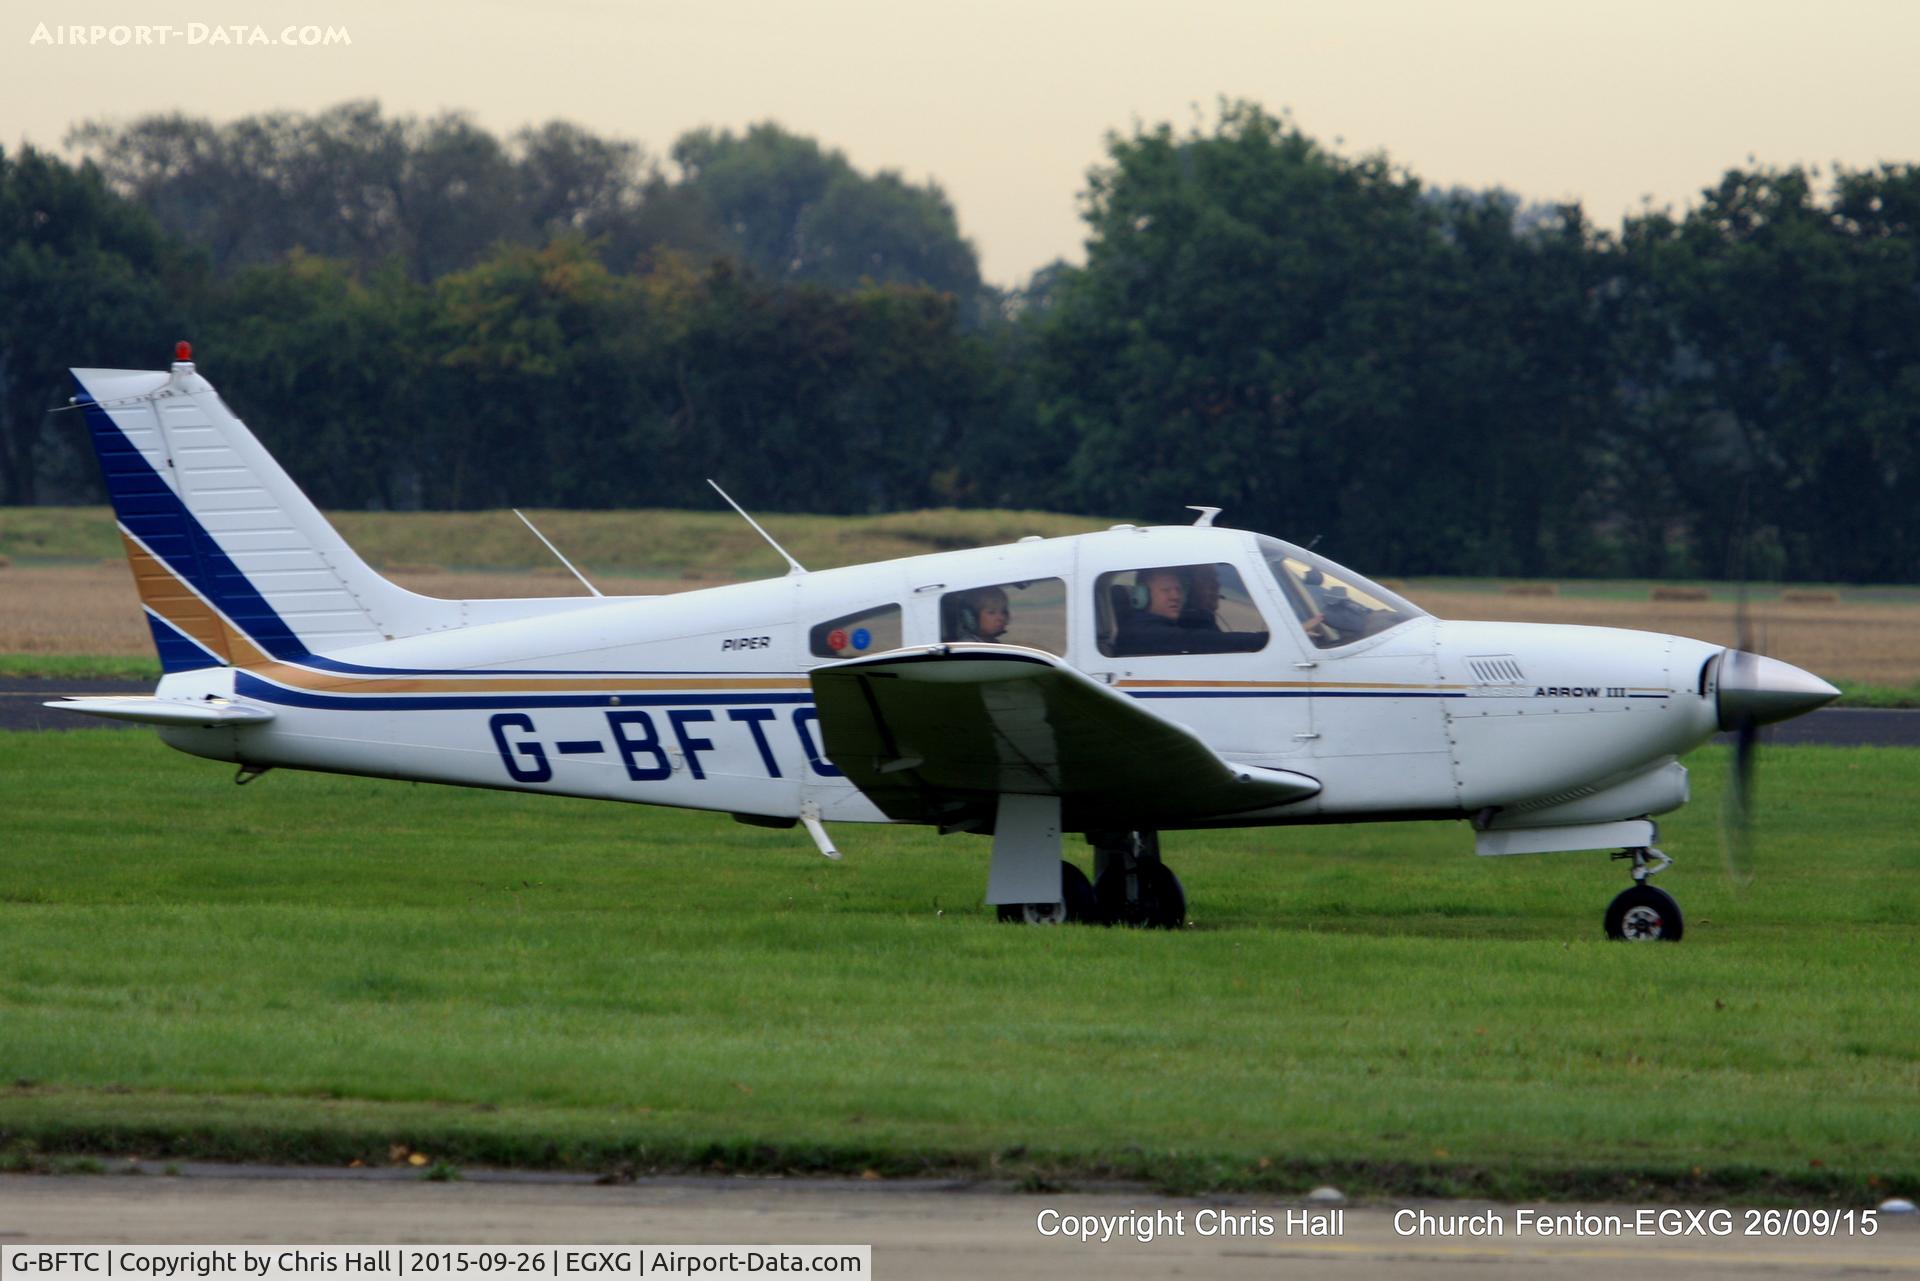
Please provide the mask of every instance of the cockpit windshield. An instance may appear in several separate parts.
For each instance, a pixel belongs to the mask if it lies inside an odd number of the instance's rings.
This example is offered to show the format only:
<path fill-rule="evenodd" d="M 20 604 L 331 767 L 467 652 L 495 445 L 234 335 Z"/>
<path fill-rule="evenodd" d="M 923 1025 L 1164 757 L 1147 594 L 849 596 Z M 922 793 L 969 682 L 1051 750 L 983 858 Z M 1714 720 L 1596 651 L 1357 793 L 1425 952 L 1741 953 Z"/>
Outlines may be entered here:
<path fill-rule="evenodd" d="M 1384 588 L 1312 552 L 1264 535 L 1256 535 L 1257 544 L 1279 587 L 1315 645 L 1326 650 L 1382 633 L 1412 619 L 1427 616 L 1425 611 Z"/>

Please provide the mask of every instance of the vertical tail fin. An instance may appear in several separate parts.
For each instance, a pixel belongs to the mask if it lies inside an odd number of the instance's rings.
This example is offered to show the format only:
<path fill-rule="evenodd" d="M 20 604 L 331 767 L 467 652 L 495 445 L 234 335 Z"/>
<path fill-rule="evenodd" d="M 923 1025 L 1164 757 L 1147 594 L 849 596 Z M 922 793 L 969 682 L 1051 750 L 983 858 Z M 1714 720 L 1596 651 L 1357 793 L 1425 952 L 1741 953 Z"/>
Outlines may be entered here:
<path fill-rule="evenodd" d="M 163 666 L 168 671 L 273 661 L 335 667 L 321 656 L 367 644 L 432 631 L 568 611 L 598 602 L 593 596 L 447 601 L 410 592 L 376 573 L 345 541 L 194 367 L 183 344 L 179 359 L 166 372 L 73 369 L 89 428 Z"/>
<path fill-rule="evenodd" d="M 75 369 L 79 396 L 163 665 L 169 671 L 221 663 L 243 663 L 256 654 L 287 661 L 372 642 L 417 628 L 423 613 L 452 604 L 414 595 L 382 578 L 353 552 L 189 361 L 181 359 L 167 372 Z"/>

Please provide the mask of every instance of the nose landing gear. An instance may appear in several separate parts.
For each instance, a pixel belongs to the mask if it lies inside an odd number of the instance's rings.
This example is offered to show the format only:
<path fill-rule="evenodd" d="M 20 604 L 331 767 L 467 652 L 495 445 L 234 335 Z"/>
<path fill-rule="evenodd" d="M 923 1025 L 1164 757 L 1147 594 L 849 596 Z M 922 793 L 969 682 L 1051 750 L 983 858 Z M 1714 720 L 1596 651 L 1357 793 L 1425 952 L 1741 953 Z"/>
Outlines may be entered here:
<path fill-rule="evenodd" d="M 1605 912 L 1604 926 L 1607 937 L 1614 940 L 1637 942 L 1659 941 L 1678 942 L 1683 937 L 1684 921 L 1679 905 L 1671 895 L 1647 883 L 1649 878 L 1668 867 L 1673 860 L 1657 848 L 1641 847 L 1614 853 L 1614 859 L 1633 859 L 1632 876 L 1635 884 L 1615 897 Z"/>

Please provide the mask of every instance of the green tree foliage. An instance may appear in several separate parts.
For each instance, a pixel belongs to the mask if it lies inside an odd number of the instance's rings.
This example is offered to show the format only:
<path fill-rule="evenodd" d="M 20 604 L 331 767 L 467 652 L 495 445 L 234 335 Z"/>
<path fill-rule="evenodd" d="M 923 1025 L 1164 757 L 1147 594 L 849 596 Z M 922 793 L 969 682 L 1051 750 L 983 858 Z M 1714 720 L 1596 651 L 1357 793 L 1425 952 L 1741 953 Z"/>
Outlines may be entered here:
<path fill-rule="evenodd" d="M 111 193 L 92 167 L 76 169 L 29 147 L 10 157 L 0 149 L 0 502 L 19 506 L 39 501 L 45 479 L 72 481 L 85 453 L 79 415 L 48 416 L 71 395 L 66 370 L 69 364 L 151 366 L 136 353 L 168 350 L 165 337 L 180 323 L 186 259 L 144 211 Z"/>
<path fill-rule="evenodd" d="M 686 186 L 699 196 L 744 263 L 773 278 L 851 288 L 862 283 L 919 283 L 970 301 L 981 286 L 973 248 L 961 237 L 954 208 L 936 185 L 914 186 L 890 171 L 869 178 L 857 172 L 843 154 L 764 122 L 737 136 L 730 131 L 697 130 L 684 135 L 672 150 Z"/>
<path fill-rule="evenodd" d="M 1574 210 L 1520 232 L 1508 199 L 1426 196 L 1381 156 L 1346 161 L 1249 103 L 1227 104 L 1211 131 L 1178 135 L 1165 126 L 1110 140 L 1112 164 L 1094 173 L 1088 197 L 1089 264 L 1052 282 L 1044 325 L 1043 427 L 1076 443 L 1069 470 L 1081 506 L 1171 520 L 1187 502 L 1227 507 L 1235 520 L 1310 538 L 1324 534 L 1338 553 L 1415 574 L 1473 563 L 1488 572 L 1538 572 L 1580 542 L 1583 498 L 1597 451 L 1589 431 L 1604 393 L 1604 371 L 1589 351 L 1587 232 Z"/>
<path fill-rule="evenodd" d="M 1411 566 L 1471 566 L 1481 573 L 1528 576 L 1598 571 L 1596 538 L 1606 514 L 1595 482 L 1609 471 L 1606 431 L 1614 419 L 1614 366 L 1610 363 L 1604 315 L 1594 306 L 1608 268 L 1603 245 L 1574 205 L 1523 211 L 1509 195 L 1452 193 L 1425 202 L 1442 229 L 1441 247 L 1432 268 L 1442 283 L 1407 371 L 1415 389 L 1411 415 L 1415 445 L 1397 458 L 1374 457 L 1373 482 L 1389 492 L 1398 483 L 1415 500 L 1403 514 L 1353 511 L 1354 521 L 1400 529 L 1384 563 Z"/>
<path fill-rule="evenodd" d="M 639 276 L 610 272 L 580 237 L 563 237 L 540 249 L 506 245 L 475 266 L 422 289 L 395 275 L 363 285 L 344 264 L 304 257 L 239 274 L 220 294 L 220 316 L 202 350 L 241 410 L 298 475 L 313 476 L 316 499 L 344 506 L 433 507 L 701 505 L 711 476 L 763 509 L 872 513 L 953 500 L 955 443 L 1001 413 L 1001 382 L 984 338 L 963 331 L 957 300 L 920 286 L 885 285 L 848 292 L 775 283 L 722 260 L 705 265 L 668 253 Z"/>
<path fill-rule="evenodd" d="M 960 310 L 952 296 L 916 286 L 876 285 L 845 294 L 815 286 L 779 287 L 720 264 L 703 279 L 689 309 L 693 323 L 675 358 L 679 378 L 672 459 L 685 484 L 697 475 L 714 475 L 739 497 L 784 510 L 871 513 L 924 506 L 951 499 L 951 462 L 958 443 L 994 413 L 996 380 L 981 339 L 963 332 Z"/>
<path fill-rule="evenodd" d="M 650 450 L 646 434 L 652 416 L 642 398 L 653 353 L 637 281 L 610 273 L 578 238 L 564 238 L 538 251 L 514 247 L 437 283 L 426 346 L 433 354 L 431 413 L 421 425 L 430 464 L 423 475 L 425 505 L 438 508 L 635 505 L 631 480 Z"/>
<path fill-rule="evenodd" d="M 427 118 L 385 116 L 377 102 L 357 100 L 317 113 L 271 112 L 223 124 L 178 113 L 150 116 L 125 124 L 93 121 L 73 129 L 68 141 L 175 234 L 203 245 L 221 270 L 274 262 L 293 251 L 352 261 L 366 271 L 397 260 L 419 284 L 473 266 L 501 243 L 538 246 L 562 235 L 583 235 L 614 270 L 630 271 L 656 253 L 675 252 L 701 259 L 731 257 L 775 280 L 854 288 L 865 282 L 923 284 L 973 303 L 982 290 L 976 259 L 939 187 L 911 185 L 894 172 L 863 176 L 841 154 L 767 123 L 743 134 L 696 129 L 672 149 L 682 175 L 674 182 L 633 142 L 604 139 L 562 121 L 522 130 L 503 142 L 458 112 Z"/>
<path fill-rule="evenodd" d="M 375 103 L 361 100 L 311 115 L 278 111 L 221 125 L 178 113 L 146 117 L 124 126 L 92 121 L 73 130 L 68 142 L 97 164 L 116 187 L 145 206 L 170 230 L 207 248 L 216 267 L 226 269 L 275 262 L 294 249 L 371 266 L 398 260 L 421 283 L 474 260 L 497 241 L 529 238 L 530 230 L 514 160 L 500 142 L 456 112 L 429 119 L 387 119 Z"/>
<path fill-rule="evenodd" d="M 1622 241 L 1621 294 L 1623 413 L 1618 418 L 1623 490 L 1637 502 L 1636 523 L 1679 547 L 1641 546 L 1638 569 L 1664 570 L 1677 553 L 1682 570 L 1780 577 L 1910 579 L 1920 558 L 1920 400 L 1920 274 L 1917 270 L 1914 214 L 1920 211 L 1920 172 L 1907 165 L 1838 175 L 1832 204 L 1821 205 L 1805 170 L 1729 172 L 1684 219 L 1654 213 L 1628 222 Z"/>
<path fill-rule="evenodd" d="M 175 115 L 75 132 L 87 163 L 0 153 L 0 498 L 13 503 L 99 494 L 77 416 L 45 413 L 64 400 L 66 364 L 158 367 L 174 336 L 194 337 L 203 366 L 323 504 L 372 507 L 619 506 L 699 504 L 711 475 L 756 508 L 853 513 L 935 504 L 1052 507 L 1178 521 L 1193 502 L 1390 573 L 1716 575 L 1907 581 L 1920 559 L 1920 168 L 1841 171 L 1825 191 L 1802 169 L 1731 172 L 1684 215 L 1652 211 L 1604 233 L 1573 208 L 1526 208 L 1503 192 L 1431 191 L 1382 156 L 1344 158 L 1247 102 L 1183 133 L 1162 125 L 1115 136 L 1086 193 L 1087 265 L 1052 264 L 1014 292 L 988 289 L 940 189 L 856 171 L 843 155 L 769 124 L 684 135 L 666 171 L 638 147 L 555 122 L 499 140 L 459 115 L 392 119 L 360 102 L 310 116 L 279 112 L 222 125 Z"/>
<path fill-rule="evenodd" d="M 222 394 L 318 503 L 325 507 L 408 508 L 421 505 L 423 427 L 435 420 L 435 410 L 425 399 L 417 369 L 430 356 L 423 337 L 430 310 L 428 293 L 392 270 L 364 283 L 345 263 L 296 253 L 281 265 L 244 268 L 213 294 L 206 307 L 196 355 L 217 371 Z"/>

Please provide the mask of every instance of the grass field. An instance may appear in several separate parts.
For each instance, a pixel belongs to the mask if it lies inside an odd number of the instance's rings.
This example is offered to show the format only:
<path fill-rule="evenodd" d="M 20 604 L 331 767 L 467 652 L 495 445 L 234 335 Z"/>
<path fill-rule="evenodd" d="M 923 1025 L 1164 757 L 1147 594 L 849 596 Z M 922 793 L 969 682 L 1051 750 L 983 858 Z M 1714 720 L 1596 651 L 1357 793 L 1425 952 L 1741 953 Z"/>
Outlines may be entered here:
<path fill-rule="evenodd" d="M 1693 757 L 1697 801 L 1662 825 L 1678 865 L 1660 878 L 1689 913 L 1682 945 L 1607 944 L 1598 918 L 1626 876 L 1599 854 L 1477 860 L 1460 825 L 1378 826 L 1169 836 L 1168 857 L 1187 882 L 1194 925 L 1179 934 L 999 926 L 981 904 L 985 842 L 905 830 L 838 828 L 844 863 L 822 861 L 804 838 L 705 816 L 583 802 L 281 773 L 236 790 L 221 767 L 172 754 L 142 730 L 0 736 L 0 1154 L 17 1166 L 72 1153 L 383 1163 L 417 1152 L 435 1162 L 578 1168 L 992 1174 L 1040 1186 L 1122 1175 L 1174 1188 L 1247 1187 L 1294 1194 L 1324 1178 L 1363 1192 L 1873 1200 L 1920 1187 L 1920 1006 L 1910 990 L 1920 957 L 1920 752 L 1780 749 L 1761 762 L 1759 882 L 1739 892 L 1721 874 L 1713 829 L 1722 753 Z"/>

